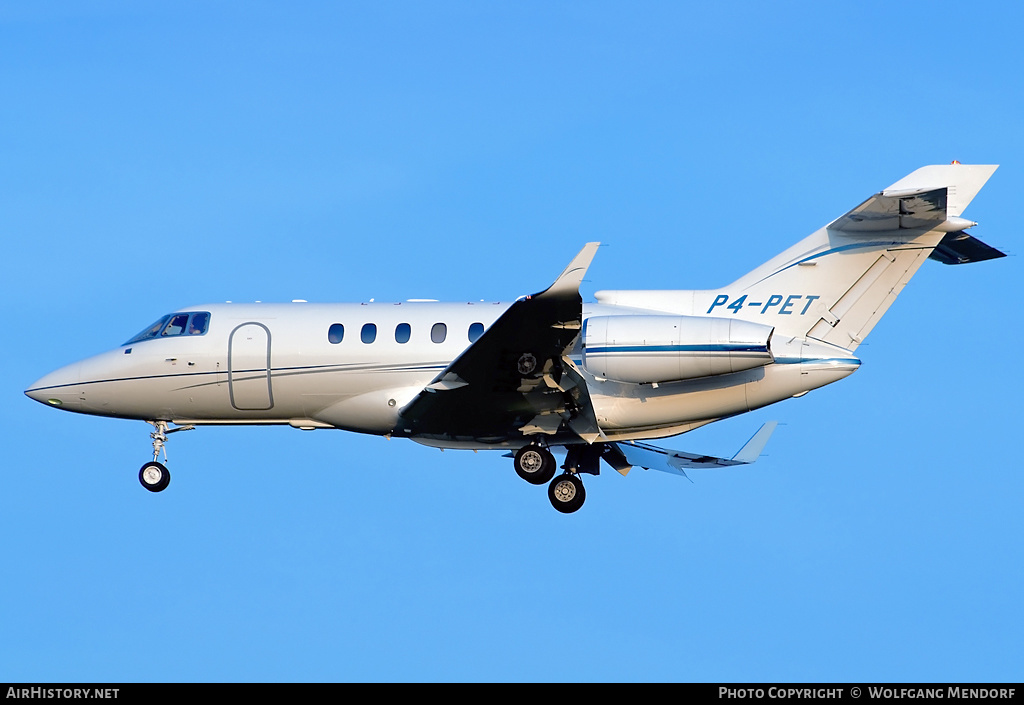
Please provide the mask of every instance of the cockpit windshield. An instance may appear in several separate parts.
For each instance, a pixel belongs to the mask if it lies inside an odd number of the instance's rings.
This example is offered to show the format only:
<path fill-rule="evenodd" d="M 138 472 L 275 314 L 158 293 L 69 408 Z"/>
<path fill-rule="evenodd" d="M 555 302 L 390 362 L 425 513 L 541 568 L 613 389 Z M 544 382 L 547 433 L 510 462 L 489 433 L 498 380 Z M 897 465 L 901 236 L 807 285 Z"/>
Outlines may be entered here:
<path fill-rule="evenodd" d="M 207 312 L 189 312 L 165 315 L 133 337 L 123 345 L 127 345 L 159 337 L 169 337 L 185 335 L 204 335 L 207 331 L 211 314 Z"/>

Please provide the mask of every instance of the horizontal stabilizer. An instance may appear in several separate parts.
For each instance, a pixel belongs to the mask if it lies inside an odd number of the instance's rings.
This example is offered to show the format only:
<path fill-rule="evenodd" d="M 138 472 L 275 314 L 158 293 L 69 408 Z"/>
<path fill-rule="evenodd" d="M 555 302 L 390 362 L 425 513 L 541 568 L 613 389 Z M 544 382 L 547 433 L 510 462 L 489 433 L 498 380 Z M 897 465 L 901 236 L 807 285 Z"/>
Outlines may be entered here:
<path fill-rule="evenodd" d="M 872 197 L 828 226 L 829 230 L 867 234 L 883 231 L 894 231 L 904 229 L 930 229 L 940 226 L 947 218 L 947 189 L 944 187 L 936 190 L 886 192 L 880 193 Z"/>
<path fill-rule="evenodd" d="M 702 469 L 750 464 L 756 461 L 762 452 L 769 438 L 777 426 L 777 422 L 771 421 L 762 426 L 733 458 L 722 458 L 665 449 L 639 442 L 626 442 L 614 444 L 630 465 L 686 476 L 685 469 Z"/>
<path fill-rule="evenodd" d="M 1004 252 L 992 247 L 963 231 L 956 231 L 946 235 L 929 256 L 932 259 L 948 265 L 964 264 L 994 259 L 1006 256 Z"/>
<path fill-rule="evenodd" d="M 956 220 L 997 168 L 997 165 L 964 165 L 956 163 L 922 167 L 866 201 L 827 226 L 829 230 L 867 236 L 873 233 L 920 229 L 927 230 L 940 228 L 950 219 Z"/>

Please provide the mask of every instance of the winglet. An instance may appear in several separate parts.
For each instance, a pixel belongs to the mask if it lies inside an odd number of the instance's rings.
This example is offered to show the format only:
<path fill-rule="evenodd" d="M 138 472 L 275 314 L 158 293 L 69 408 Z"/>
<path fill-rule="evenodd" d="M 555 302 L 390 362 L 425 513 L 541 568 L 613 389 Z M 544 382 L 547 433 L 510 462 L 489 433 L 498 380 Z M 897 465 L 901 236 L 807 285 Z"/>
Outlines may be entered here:
<path fill-rule="evenodd" d="M 577 293 L 583 278 L 593 259 L 600 244 L 599 242 L 592 242 L 586 244 L 549 288 L 541 294 L 565 295 Z"/>
<path fill-rule="evenodd" d="M 748 464 L 754 462 L 759 458 L 765 447 L 770 437 L 778 425 L 778 421 L 770 421 L 765 423 L 732 459 L 738 463 Z"/>
<path fill-rule="evenodd" d="M 727 467 L 753 463 L 758 459 L 772 433 L 779 424 L 775 420 L 764 424 L 733 458 L 729 459 L 670 450 L 635 441 L 611 444 L 621 457 L 617 466 L 610 454 L 604 458 L 623 475 L 630 468 L 619 465 L 634 466 L 657 470 L 687 477 L 685 469 L 705 469 Z"/>

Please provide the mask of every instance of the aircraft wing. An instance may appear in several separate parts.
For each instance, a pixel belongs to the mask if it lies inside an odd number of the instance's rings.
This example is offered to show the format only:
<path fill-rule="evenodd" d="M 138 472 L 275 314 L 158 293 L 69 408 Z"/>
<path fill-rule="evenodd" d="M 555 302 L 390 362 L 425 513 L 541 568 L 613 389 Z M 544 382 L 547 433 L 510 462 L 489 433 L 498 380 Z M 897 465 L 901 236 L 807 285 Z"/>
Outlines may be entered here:
<path fill-rule="evenodd" d="M 601 436 L 584 380 L 568 357 L 577 339 L 582 325 L 582 300 L 578 289 L 600 243 L 588 243 L 549 288 L 539 294 L 519 299 L 402 410 L 395 434 L 443 439 L 498 442 L 535 434 L 581 437 L 590 442 Z"/>
<path fill-rule="evenodd" d="M 604 455 L 607 461 L 620 473 L 625 474 L 631 467 L 636 466 L 686 476 L 686 469 L 702 469 L 733 466 L 753 463 L 759 458 L 768 440 L 777 426 L 777 422 L 771 421 L 764 424 L 746 444 L 731 458 L 721 458 L 659 448 L 648 444 L 636 442 L 621 442 L 613 444 L 618 452 Z"/>

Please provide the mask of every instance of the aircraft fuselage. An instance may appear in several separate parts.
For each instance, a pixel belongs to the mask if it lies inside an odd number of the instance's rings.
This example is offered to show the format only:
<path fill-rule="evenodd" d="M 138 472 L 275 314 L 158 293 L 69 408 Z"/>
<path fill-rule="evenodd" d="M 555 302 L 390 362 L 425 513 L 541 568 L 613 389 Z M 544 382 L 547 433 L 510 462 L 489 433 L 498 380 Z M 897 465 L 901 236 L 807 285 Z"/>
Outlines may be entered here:
<path fill-rule="evenodd" d="M 26 393 L 32 398 L 67 411 L 140 420 L 163 420 L 179 424 L 288 424 L 302 429 L 333 428 L 379 435 L 408 436 L 431 445 L 484 448 L 520 446 L 530 441 L 524 436 L 488 442 L 414 436 L 403 432 L 399 411 L 473 342 L 470 337 L 488 328 L 509 307 L 508 303 L 452 303 L 420 302 L 349 304 L 216 304 L 191 307 L 175 313 L 210 313 L 208 327 L 202 334 L 161 335 L 133 342 L 60 369 L 35 382 Z M 584 375 L 599 424 L 609 438 L 620 439 L 663 437 L 797 395 L 845 377 L 856 369 L 860 361 L 831 347 L 774 342 L 775 363 L 751 370 L 663 384 L 632 384 L 597 378 L 583 368 L 581 341 L 569 356 Z M 584 306 L 584 316 L 633 315 L 637 311 L 595 304 Z"/>

